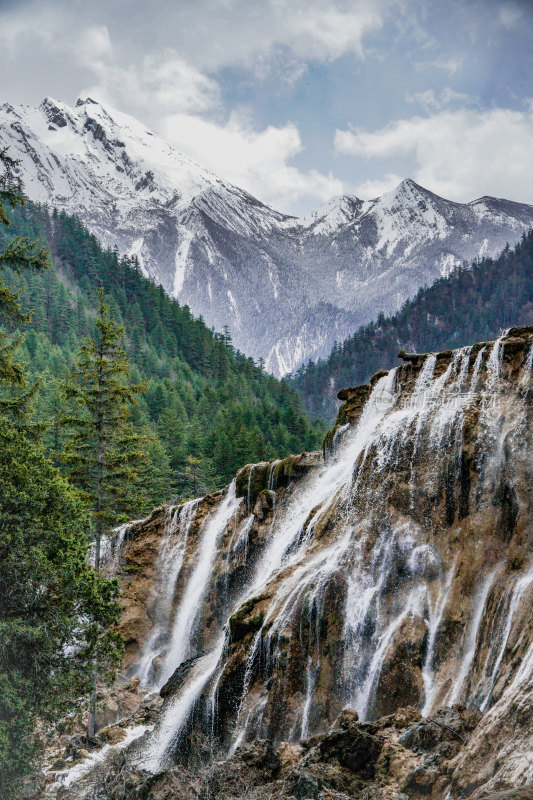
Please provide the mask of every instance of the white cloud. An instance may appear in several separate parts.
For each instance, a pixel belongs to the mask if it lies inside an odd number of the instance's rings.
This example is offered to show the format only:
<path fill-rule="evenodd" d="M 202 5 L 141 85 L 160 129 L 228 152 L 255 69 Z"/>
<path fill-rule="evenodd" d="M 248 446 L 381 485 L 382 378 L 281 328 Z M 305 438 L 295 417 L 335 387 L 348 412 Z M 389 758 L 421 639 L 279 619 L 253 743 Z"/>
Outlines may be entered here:
<path fill-rule="evenodd" d="M 281 127 L 269 126 L 262 130 L 256 130 L 248 116 L 243 113 L 233 113 L 227 123 L 223 124 L 197 116 L 182 114 L 171 115 L 163 121 L 162 133 L 184 151 L 222 177 L 243 188 L 280 210 L 289 210 L 293 204 L 303 201 L 322 202 L 344 191 L 343 183 L 331 175 L 325 175 L 315 170 L 303 171 L 290 164 L 291 159 L 301 151 L 302 145 L 297 127 L 290 123 Z"/>
<path fill-rule="evenodd" d="M 454 90 L 449 87 L 445 87 L 440 93 L 436 93 L 433 89 L 429 89 L 422 92 L 407 96 L 407 101 L 419 103 L 426 111 L 436 110 L 440 110 L 454 103 L 459 103 L 463 104 L 476 102 L 468 95 Z"/>
<path fill-rule="evenodd" d="M 89 27 L 84 31 L 79 39 L 76 49 L 76 54 L 83 63 L 90 66 L 94 60 L 98 60 L 111 55 L 112 47 L 108 29 L 105 25 Z"/>
<path fill-rule="evenodd" d="M 48 45 L 54 46 L 55 35 L 61 27 L 61 18 L 52 10 L 35 7 L 30 14 L 18 14 L 16 9 L 3 15 L 0 27 L 0 41 L 7 50 L 11 57 L 15 57 L 21 44 L 31 43 L 33 41 L 44 42 Z"/>
<path fill-rule="evenodd" d="M 522 10 L 515 5 L 516 4 L 506 3 L 499 9 L 499 18 L 500 22 L 504 27 L 509 29 L 514 27 L 516 23 L 522 16 Z"/>
<path fill-rule="evenodd" d="M 348 52 L 352 52 L 362 58 L 364 54 L 363 40 L 366 35 L 380 29 L 383 21 L 379 3 L 370 3 L 359 0 L 341 8 L 339 3 L 330 2 L 308 3 L 299 8 L 295 8 L 293 3 L 273 3 L 272 7 L 282 11 L 281 17 L 282 24 L 276 34 L 276 38 L 302 57 L 324 60 L 332 60 Z"/>
<path fill-rule="evenodd" d="M 373 199 L 394 188 L 402 181 L 403 177 L 394 173 L 388 172 L 382 178 L 374 179 L 368 179 L 356 186 L 354 190 L 356 195 L 362 199 Z"/>
<path fill-rule="evenodd" d="M 119 107 L 125 104 L 136 113 L 171 113 L 176 111 L 205 112 L 215 110 L 219 104 L 219 88 L 216 82 L 182 59 L 171 49 L 160 54 L 146 56 L 137 64 L 131 64 L 126 67 L 119 66 L 108 60 L 92 60 L 91 69 L 97 78 L 97 82 L 84 90 L 85 94 L 95 94 L 101 99 Z"/>
<path fill-rule="evenodd" d="M 459 56 L 452 56 L 446 59 L 442 58 L 431 61 L 418 62 L 416 65 L 416 69 L 420 71 L 426 71 L 429 66 L 448 73 L 452 77 L 462 69 L 464 58 Z"/>
<path fill-rule="evenodd" d="M 347 53 L 353 53 L 360 57 L 364 56 L 364 38 L 380 30 L 389 7 L 398 5 L 401 0 L 262 0 L 258 2 L 247 0 L 233 0 L 227 3 L 216 0 L 184 0 L 175 11 L 175 21 L 180 30 L 178 34 L 180 51 L 200 68 L 217 69 L 224 66 L 241 64 L 251 67 L 258 65 L 261 70 L 265 58 L 274 57 L 279 48 L 285 48 L 291 55 L 304 60 L 331 61 Z M 186 30 L 186 36 L 179 34 Z"/>
<path fill-rule="evenodd" d="M 446 197 L 460 201 L 464 201 L 486 194 L 496 195 L 533 202 L 533 103 L 524 111 L 515 111 L 507 109 L 442 111 L 427 117 L 418 116 L 394 122 L 376 131 L 354 129 L 335 132 L 335 145 L 338 152 L 368 159 L 411 156 L 414 160 L 415 168 L 412 176 L 421 184 Z"/>

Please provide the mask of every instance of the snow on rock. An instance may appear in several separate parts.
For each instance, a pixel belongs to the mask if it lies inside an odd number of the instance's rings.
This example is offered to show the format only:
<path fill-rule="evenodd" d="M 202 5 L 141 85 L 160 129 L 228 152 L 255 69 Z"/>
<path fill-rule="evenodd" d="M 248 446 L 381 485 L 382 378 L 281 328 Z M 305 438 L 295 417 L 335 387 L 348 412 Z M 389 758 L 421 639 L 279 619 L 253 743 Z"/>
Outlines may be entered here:
<path fill-rule="evenodd" d="M 103 244 L 138 258 L 142 271 L 217 330 L 229 324 L 235 346 L 255 358 L 264 357 L 268 369 L 281 376 L 310 358 L 327 355 L 335 340 L 340 341 L 380 312 L 393 313 L 423 285 L 476 258 L 497 255 L 507 243 L 514 244 L 533 223 L 533 207 L 487 196 L 463 205 L 440 198 L 409 179 L 380 197 L 365 202 L 350 194 L 335 198 L 301 219 L 279 213 L 242 190 L 220 179 L 135 119 L 85 97 L 73 107 L 48 97 L 37 107 L 0 105 L 0 147 L 8 147 L 11 156 L 21 160 L 20 171 L 29 198 L 77 215 Z"/>

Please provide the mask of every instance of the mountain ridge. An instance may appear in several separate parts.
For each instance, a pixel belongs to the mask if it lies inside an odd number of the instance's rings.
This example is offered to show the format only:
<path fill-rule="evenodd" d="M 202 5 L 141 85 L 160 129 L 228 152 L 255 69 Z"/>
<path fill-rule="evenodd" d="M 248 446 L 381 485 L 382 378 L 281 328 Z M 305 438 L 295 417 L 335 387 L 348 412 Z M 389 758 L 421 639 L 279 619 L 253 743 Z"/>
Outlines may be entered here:
<path fill-rule="evenodd" d="M 497 337 L 501 329 L 515 325 L 531 325 L 533 321 L 533 231 L 529 231 L 513 249 L 506 247 L 497 259 L 484 258 L 466 268 L 460 268 L 448 277 L 440 279 L 428 288 L 422 289 L 395 314 L 364 325 L 331 352 L 327 359 L 310 362 L 293 376 L 290 383 L 298 389 L 308 413 L 313 417 L 334 418 L 338 405 L 337 392 L 341 387 L 366 381 L 376 372 L 393 362 L 400 348 L 416 352 L 423 352 L 443 350 Z"/>
<path fill-rule="evenodd" d="M 138 121 L 120 112 L 108 109 L 91 98 L 79 99 L 74 107 L 47 97 L 39 107 L 0 105 L 0 145 L 21 161 L 20 172 L 29 198 L 78 216 L 104 245 L 137 257 L 144 273 L 218 331 L 228 324 L 237 347 L 256 359 L 262 358 L 268 370 L 279 376 L 293 371 L 308 359 L 327 356 L 335 341 L 342 341 L 381 312 L 393 313 L 421 287 L 477 258 L 497 255 L 509 241 L 513 245 L 533 223 L 533 206 L 486 196 L 463 204 L 445 200 L 408 178 L 380 197 L 367 201 L 348 194 L 333 199 L 302 219 L 280 213 L 200 165 Z"/>

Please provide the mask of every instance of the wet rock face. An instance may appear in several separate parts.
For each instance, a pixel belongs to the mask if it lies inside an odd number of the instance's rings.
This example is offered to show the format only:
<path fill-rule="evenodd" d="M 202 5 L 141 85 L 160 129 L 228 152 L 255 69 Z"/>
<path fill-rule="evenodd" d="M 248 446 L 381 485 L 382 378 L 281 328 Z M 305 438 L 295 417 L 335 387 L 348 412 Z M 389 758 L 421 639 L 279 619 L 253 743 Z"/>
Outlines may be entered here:
<path fill-rule="evenodd" d="M 422 672 L 424 647 L 427 643 L 427 629 L 421 617 L 410 617 L 399 627 L 384 656 L 377 686 L 374 704 L 373 715 L 377 718 L 393 713 L 399 708 L 406 706 L 420 707 L 424 700 L 424 686 Z"/>
<path fill-rule="evenodd" d="M 325 791 L 357 797 L 361 781 L 387 787 L 386 800 L 399 794 L 443 800 L 451 788 L 459 798 L 518 785 L 528 779 L 533 741 L 528 711 L 533 700 L 533 505 L 530 494 L 533 483 L 533 332 L 517 328 L 497 342 L 409 359 L 395 370 L 376 375 L 369 386 L 346 389 L 325 465 L 319 453 L 243 467 L 236 476 L 234 501 L 211 542 L 213 549 L 174 681 L 167 684 L 163 716 L 175 700 L 190 697 L 198 654 L 219 653 L 180 735 L 189 744 L 174 751 L 176 759 L 196 749 L 222 761 L 237 743 L 245 749 L 258 741 L 269 742 L 281 761 L 267 781 L 287 780 L 293 797 L 322 797 Z M 152 679 L 156 681 L 169 650 L 174 623 L 206 546 L 206 533 L 228 496 L 223 491 L 199 500 L 191 511 L 158 509 L 146 520 L 132 525 L 122 547 L 119 570 L 124 591 L 123 621 L 129 674 L 134 674 L 148 652 Z M 171 583 L 163 581 L 162 551 L 168 564 L 183 559 Z M 347 705 L 360 719 L 338 716 Z M 440 708 L 455 707 L 442 717 Z"/>
<path fill-rule="evenodd" d="M 154 776 L 142 771 L 139 761 L 117 760 L 108 764 L 104 775 L 95 781 L 87 797 L 111 800 L 128 800 L 132 797 L 141 797 L 145 800 L 162 800 L 175 797 L 181 800 L 239 800 L 246 797 L 255 800 L 362 800 L 414 800 L 425 797 L 439 797 L 432 791 L 446 775 L 462 743 L 452 740 L 443 723 L 446 718 L 455 733 L 460 729 L 464 743 L 472 733 L 474 721 L 462 707 L 447 708 L 440 715 L 435 735 L 420 734 L 422 728 L 433 729 L 433 719 L 421 721 L 415 709 L 410 707 L 388 716 L 375 723 L 360 723 L 354 710 L 344 709 L 328 732 L 298 743 L 283 742 L 277 747 L 267 740 L 258 740 L 238 747 L 233 755 L 223 760 L 184 766 L 171 766 Z"/>
<path fill-rule="evenodd" d="M 357 720 L 342 714 L 336 725 L 321 741 L 319 747 L 321 760 L 328 762 L 332 761 L 337 762 L 363 778 L 374 778 L 376 761 L 381 751 L 383 744 L 382 738 L 373 734 L 358 724 Z"/>
<path fill-rule="evenodd" d="M 288 486 L 291 481 L 300 479 L 309 473 L 309 471 L 321 465 L 323 456 L 318 452 L 310 452 L 290 456 L 284 459 L 247 465 L 238 471 L 236 478 L 236 496 L 244 499 L 250 511 L 254 508 L 254 504 L 261 494 L 266 491 L 273 491 Z"/>

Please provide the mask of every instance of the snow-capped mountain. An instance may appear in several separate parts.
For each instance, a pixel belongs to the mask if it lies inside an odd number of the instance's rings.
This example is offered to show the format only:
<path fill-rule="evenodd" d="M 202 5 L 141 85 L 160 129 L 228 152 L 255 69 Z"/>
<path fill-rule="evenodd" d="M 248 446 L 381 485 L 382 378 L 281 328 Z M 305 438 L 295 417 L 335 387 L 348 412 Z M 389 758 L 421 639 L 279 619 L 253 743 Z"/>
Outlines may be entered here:
<path fill-rule="evenodd" d="M 303 219 L 283 215 L 205 169 L 135 119 L 87 99 L 72 107 L 48 98 L 37 108 L 5 104 L 0 107 L 0 147 L 8 147 L 11 156 L 19 159 L 26 192 L 30 198 L 78 215 L 103 243 L 138 257 L 144 272 L 217 329 L 228 323 L 236 346 L 256 358 L 264 357 L 268 369 L 279 375 L 289 372 L 312 356 L 327 355 L 335 339 L 339 341 L 382 311 L 393 312 L 422 285 L 479 256 L 498 254 L 507 242 L 514 243 L 533 223 L 533 207 L 487 197 L 463 205 L 444 200 L 408 179 L 382 197 L 366 202 L 350 195 L 334 199 Z"/>

